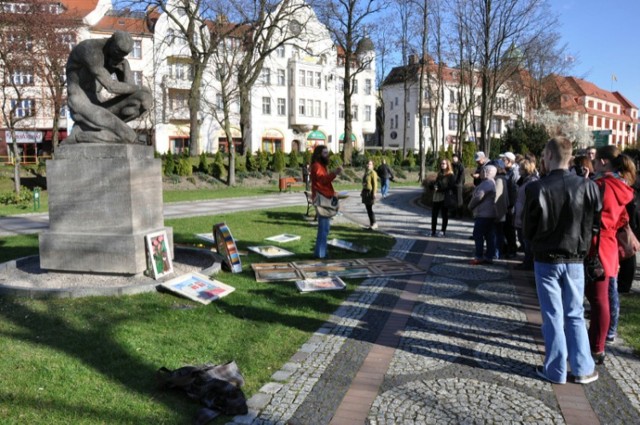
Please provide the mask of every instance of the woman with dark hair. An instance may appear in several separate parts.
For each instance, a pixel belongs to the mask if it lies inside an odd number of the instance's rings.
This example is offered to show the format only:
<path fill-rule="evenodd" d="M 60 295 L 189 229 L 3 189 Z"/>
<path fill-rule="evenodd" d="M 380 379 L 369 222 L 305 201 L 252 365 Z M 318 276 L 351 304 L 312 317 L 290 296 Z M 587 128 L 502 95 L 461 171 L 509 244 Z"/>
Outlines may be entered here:
<path fill-rule="evenodd" d="M 441 236 L 439 237 L 445 237 L 448 223 L 448 216 L 449 208 L 454 208 L 457 204 L 457 198 L 455 176 L 451 164 L 448 159 L 440 159 L 440 168 L 435 181 L 432 186 L 433 190 L 432 206 L 431 237 Z M 436 234 L 438 216 L 442 211 L 442 232 Z"/>
<path fill-rule="evenodd" d="M 600 221 L 599 244 L 598 254 L 603 265 L 605 276 L 604 280 L 587 284 L 585 290 L 585 294 L 591 306 L 591 320 L 589 330 L 589 337 L 592 354 L 597 364 L 603 364 L 605 355 L 605 345 L 607 338 L 613 339 L 617 330 L 619 303 L 617 288 L 617 278 L 619 263 L 618 243 L 616 237 L 617 230 L 628 221 L 626 206 L 633 198 L 633 190 L 631 186 L 635 181 L 636 172 L 634 163 L 628 156 L 621 154 L 617 146 L 609 145 L 599 148 L 596 153 L 595 168 L 596 173 L 595 182 L 599 187 L 602 194 L 602 209 Z M 592 252 L 595 248 L 596 236 L 592 243 Z"/>
<path fill-rule="evenodd" d="M 528 159 L 524 159 L 520 164 L 520 178 L 518 181 L 518 185 L 517 197 L 515 203 L 514 222 L 514 226 L 517 232 L 518 238 L 522 243 L 524 251 L 524 259 L 522 263 L 514 268 L 521 270 L 525 270 L 529 271 L 533 270 L 533 254 L 530 242 L 524 237 L 523 230 L 523 223 L 525 203 L 526 198 L 525 193 L 526 188 L 529 183 L 539 180 L 537 173 L 536 167 L 534 162 Z"/>
<path fill-rule="evenodd" d="M 326 146 L 322 145 L 318 145 L 314 150 L 311 159 L 310 175 L 312 184 L 312 199 L 316 199 L 318 192 L 329 199 L 337 195 L 332 185 L 332 181 L 342 172 L 342 167 L 338 167 L 332 172 L 328 172 L 329 158 L 329 152 Z M 317 214 L 318 222 L 318 226 L 316 242 L 314 252 L 314 256 L 319 259 L 327 258 L 327 239 L 330 227 L 330 218 Z"/>
<path fill-rule="evenodd" d="M 362 202 L 365 206 L 370 223 L 369 229 L 374 230 L 378 228 L 376 221 L 375 214 L 373 211 L 373 205 L 375 202 L 378 176 L 374 168 L 373 160 L 368 160 L 367 167 L 363 176 L 361 196 Z"/>
<path fill-rule="evenodd" d="M 576 156 L 573 160 L 573 166 L 569 169 L 577 175 L 587 178 L 593 178 L 594 172 L 593 165 L 590 159 L 586 156 Z"/>

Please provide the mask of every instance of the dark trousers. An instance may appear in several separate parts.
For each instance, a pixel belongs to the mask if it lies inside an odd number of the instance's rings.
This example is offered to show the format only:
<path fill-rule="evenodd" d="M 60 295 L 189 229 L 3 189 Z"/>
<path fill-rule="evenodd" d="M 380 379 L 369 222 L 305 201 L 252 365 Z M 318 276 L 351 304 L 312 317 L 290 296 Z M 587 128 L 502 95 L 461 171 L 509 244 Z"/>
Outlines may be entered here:
<path fill-rule="evenodd" d="M 634 255 L 627 259 L 620 260 L 620 266 L 618 276 L 618 292 L 622 293 L 626 293 L 630 292 L 634 278 L 636 269 L 636 256 Z"/>
<path fill-rule="evenodd" d="M 432 213 L 431 230 L 432 234 L 435 234 L 437 226 L 437 222 L 438 214 L 442 211 L 442 232 L 446 233 L 448 222 L 448 208 L 444 205 L 444 201 L 439 202 L 433 202 L 432 209 Z"/>
<path fill-rule="evenodd" d="M 376 222 L 375 213 L 374 215 L 373 208 L 373 204 L 365 204 L 366 210 L 369 218 L 370 224 L 371 225 L 375 224 Z"/>
<path fill-rule="evenodd" d="M 506 243 L 505 250 L 505 254 L 516 254 L 517 250 L 516 237 L 516 231 L 514 225 L 514 214 L 508 211 L 504 225 L 504 236 Z"/>
<path fill-rule="evenodd" d="M 474 221 L 473 237 L 475 242 L 475 258 L 481 260 L 483 258 L 488 261 L 492 261 L 496 252 L 495 243 L 495 219 L 493 218 L 476 217 Z M 483 256 L 484 243 L 486 242 L 486 252 Z"/>

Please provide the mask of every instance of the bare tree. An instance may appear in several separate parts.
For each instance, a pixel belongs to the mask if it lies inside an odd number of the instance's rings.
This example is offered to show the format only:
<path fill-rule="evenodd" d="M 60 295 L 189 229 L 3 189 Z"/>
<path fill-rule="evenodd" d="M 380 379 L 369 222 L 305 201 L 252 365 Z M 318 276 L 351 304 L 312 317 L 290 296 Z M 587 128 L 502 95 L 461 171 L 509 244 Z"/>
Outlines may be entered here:
<path fill-rule="evenodd" d="M 2 116 L 4 122 L 10 134 L 14 164 L 14 190 L 16 195 L 20 195 L 21 183 L 20 175 L 21 159 L 16 132 L 22 128 L 23 123 L 34 123 L 36 111 L 36 97 L 38 93 L 32 68 L 34 41 L 31 32 L 34 23 L 30 17 L 38 6 L 36 2 L 26 2 L 9 5 L 0 9 L 0 89 Z"/>
<path fill-rule="evenodd" d="M 468 0 L 472 3 L 470 21 L 473 31 L 477 34 L 476 45 L 479 55 L 479 71 L 482 88 L 480 106 L 481 120 L 480 125 L 481 129 L 480 148 L 489 155 L 490 145 L 490 125 L 493 118 L 496 96 L 500 89 L 523 65 L 513 49 L 517 49 L 541 33 L 547 31 L 546 20 L 549 15 L 544 13 L 545 0 Z"/>
<path fill-rule="evenodd" d="M 345 164 L 350 164 L 353 152 L 352 133 L 352 97 L 354 93 L 355 86 L 354 82 L 357 75 L 370 67 L 372 58 L 363 54 L 364 52 L 358 48 L 362 48 L 370 30 L 368 22 L 387 5 L 387 0 L 322 0 L 317 2 L 316 9 L 321 20 L 326 25 L 339 49 L 339 54 L 343 55 L 339 62 L 344 68 L 344 102 L 345 108 L 344 131 L 344 146 L 343 159 Z"/>
<path fill-rule="evenodd" d="M 379 144 L 384 146 L 384 124 L 386 119 L 385 112 L 385 103 L 382 95 L 383 87 L 383 83 L 386 77 L 388 66 L 394 50 L 393 46 L 387 42 L 394 30 L 393 26 L 383 25 L 379 25 L 375 27 L 373 35 L 377 49 L 376 79 L 378 106 L 378 113 L 376 113 L 376 124 L 379 140 Z"/>

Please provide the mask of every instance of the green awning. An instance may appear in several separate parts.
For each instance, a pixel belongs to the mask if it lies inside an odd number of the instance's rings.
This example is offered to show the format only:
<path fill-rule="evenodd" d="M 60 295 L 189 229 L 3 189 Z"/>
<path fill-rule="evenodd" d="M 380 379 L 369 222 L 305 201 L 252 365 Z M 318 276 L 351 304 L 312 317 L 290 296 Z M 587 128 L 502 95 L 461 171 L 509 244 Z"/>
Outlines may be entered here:
<path fill-rule="evenodd" d="M 326 138 L 325 134 L 320 131 L 316 130 L 315 130 L 311 132 L 310 132 L 307 137 L 308 140 L 326 140 Z"/>
<path fill-rule="evenodd" d="M 352 142 L 356 142 L 356 137 L 352 132 L 351 134 L 351 140 Z M 341 141 L 341 143 L 344 139 L 344 134 L 343 132 L 340 136 L 339 141 Z"/>

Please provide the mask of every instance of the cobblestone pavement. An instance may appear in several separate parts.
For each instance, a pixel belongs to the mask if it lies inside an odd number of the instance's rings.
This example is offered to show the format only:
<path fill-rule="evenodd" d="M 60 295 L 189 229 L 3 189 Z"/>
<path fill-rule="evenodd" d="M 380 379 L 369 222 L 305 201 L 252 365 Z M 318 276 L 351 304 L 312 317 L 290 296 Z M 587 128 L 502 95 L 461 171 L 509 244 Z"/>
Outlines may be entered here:
<path fill-rule="evenodd" d="M 231 424 L 377 424 L 474 424 L 497 423 L 546 424 L 567 423 L 640 424 L 640 360 L 619 342 L 609 349 L 606 364 L 598 367 L 601 379 L 590 385 L 552 385 L 536 377 L 534 370 L 543 360 L 539 323 L 535 321 L 536 304 L 531 273 L 513 272 L 510 267 L 516 263 L 500 261 L 491 266 L 468 266 L 472 252 L 471 221 L 450 220 L 447 238 L 433 238 L 424 236 L 430 229 L 430 212 L 411 202 L 420 194 L 418 189 L 397 190 L 374 206 L 381 230 L 397 237 L 391 255 L 415 263 L 428 270 L 427 274 L 395 278 L 373 278 L 365 280 L 327 321 L 249 402 L 250 414 L 233 418 Z M 342 204 L 343 217 L 364 225 L 367 221 L 365 209 L 355 193 Z"/>

